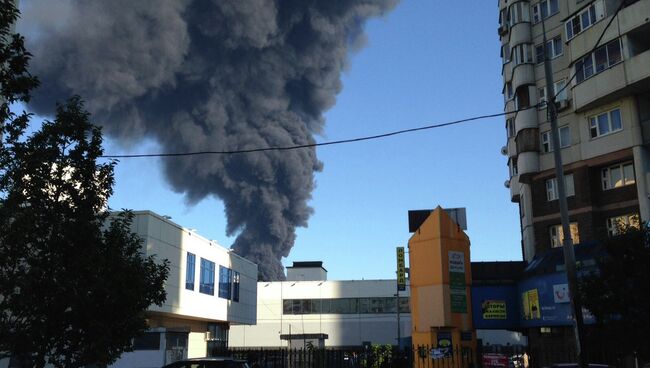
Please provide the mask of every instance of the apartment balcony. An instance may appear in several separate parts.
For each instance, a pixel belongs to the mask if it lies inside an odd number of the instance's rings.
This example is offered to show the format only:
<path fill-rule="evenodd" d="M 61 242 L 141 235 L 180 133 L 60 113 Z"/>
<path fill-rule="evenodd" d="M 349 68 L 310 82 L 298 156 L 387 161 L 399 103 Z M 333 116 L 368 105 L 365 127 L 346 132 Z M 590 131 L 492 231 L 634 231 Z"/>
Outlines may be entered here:
<path fill-rule="evenodd" d="M 534 64 L 520 64 L 514 68 L 512 78 L 512 87 L 516 90 L 520 86 L 528 84 L 535 84 Z"/>
<path fill-rule="evenodd" d="M 515 118 L 515 133 L 517 134 L 521 131 L 525 129 L 534 128 L 538 128 L 537 112 L 537 108 L 531 108 L 526 110 L 520 111 L 517 114 Z"/>
<path fill-rule="evenodd" d="M 628 85 L 634 86 L 639 85 L 647 87 L 650 85 L 650 49 L 633 57 L 625 62 L 625 68 L 627 79 Z"/>
<path fill-rule="evenodd" d="M 650 12 L 650 1 L 644 0 L 632 4 L 626 7 L 619 12 L 618 21 L 621 33 L 627 33 L 647 23 Z"/>
<path fill-rule="evenodd" d="M 529 182 L 531 176 L 539 172 L 539 156 L 538 152 L 530 151 L 520 153 L 517 158 L 517 162 L 519 178 L 519 182 L 524 183 Z"/>
<path fill-rule="evenodd" d="M 513 74 L 514 62 L 511 61 L 502 65 L 502 74 L 504 82 L 505 83 L 512 81 Z"/>
<path fill-rule="evenodd" d="M 509 180 L 509 188 L 511 200 L 511 202 L 519 202 L 520 196 L 520 192 L 519 175 L 514 175 L 516 176 L 512 176 Z"/>
<path fill-rule="evenodd" d="M 515 139 L 511 138 L 508 139 L 507 148 L 507 157 L 510 158 L 517 156 L 517 148 L 516 144 Z"/>
<path fill-rule="evenodd" d="M 642 90 L 647 90 L 650 86 L 650 50 L 646 50 L 584 81 L 573 88 L 574 106 L 576 112 L 580 112 L 596 106 Z"/>
<path fill-rule="evenodd" d="M 622 35 L 648 24 L 648 14 L 650 14 L 650 1 L 643 0 L 632 4 L 622 9 L 619 13 L 616 20 L 608 29 L 600 43 L 602 45 Z M 608 23 L 615 9 L 608 9 L 612 14 L 608 14 L 608 17 L 599 21 L 590 28 L 569 41 L 570 54 L 572 57 L 572 63 L 588 53 L 593 49 L 595 43 Z"/>
<path fill-rule="evenodd" d="M 514 24 L 510 29 L 509 34 L 509 43 L 511 48 L 517 45 L 524 43 L 530 43 L 532 38 L 531 37 L 531 24 L 528 22 L 522 22 Z"/>

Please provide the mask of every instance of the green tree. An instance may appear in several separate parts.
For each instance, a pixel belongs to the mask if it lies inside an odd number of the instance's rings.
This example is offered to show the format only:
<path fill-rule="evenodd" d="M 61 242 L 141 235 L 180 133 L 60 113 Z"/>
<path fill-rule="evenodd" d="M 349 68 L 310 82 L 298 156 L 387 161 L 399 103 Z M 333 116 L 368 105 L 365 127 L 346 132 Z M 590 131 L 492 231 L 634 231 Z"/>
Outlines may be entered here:
<path fill-rule="evenodd" d="M 593 338 L 600 341 L 603 348 L 613 348 L 619 353 L 630 354 L 636 351 L 641 357 L 650 360 L 650 352 L 647 348 L 650 344 L 650 314 L 648 310 L 650 303 L 650 279 L 647 271 L 650 264 L 650 247 L 648 243 L 650 231 L 646 228 L 623 226 L 619 235 L 607 239 L 604 243 L 605 254 L 598 262 L 598 271 L 581 279 L 579 286 L 583 304 L 596 318 L 597 324 Z"/>
<path fill-rule="evenodd" d="M 152 304 L 161 305 L 167 297 L 163 287 L 169 271 L 168 263 L 142 254 L 141 239 L 131 231 L 132 213 L 126 211 L 111 217 L 106 204 L 112 192 L 114 162 L 97 163 L 103 151 L 101 129 L 92 125 L 79 97 L 74 97 L 57 107 L 54 121 L 47 121 L 33 134 L 26 133 L 30 118 L 28 113 L 15 114 L 9 109 L 12 103 L 29 101 L 30 92 L 39 82 L 26 71 L 30 54 L 24 50 L 22 37 L 12 34 L 11 27 L 18 15 L 12 0 L 0 0 L 0 87 L 2 92 L 0 115 L 0 358 L 15 357 L 30 366 L 41 367 L 48 363 L 58 367 L 79 367 L 89 364 L 104 366 L 113 362 L 131 348 L 132 339 L 146 329 L 145 311 Z"/>

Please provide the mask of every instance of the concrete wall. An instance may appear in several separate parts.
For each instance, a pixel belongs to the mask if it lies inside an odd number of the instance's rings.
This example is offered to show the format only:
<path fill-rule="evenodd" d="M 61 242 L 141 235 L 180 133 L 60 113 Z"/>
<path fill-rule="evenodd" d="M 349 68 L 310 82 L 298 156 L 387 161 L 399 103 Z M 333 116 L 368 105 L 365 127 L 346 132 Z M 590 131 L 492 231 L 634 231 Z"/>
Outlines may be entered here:
<path fill-rule="evenodd" d="M 233 347 L 272 347 L 287 346 L 287 341 L 279 339 L 281 334 L 328 334 L 324 347 L 349 346 L 360 346 L 364 340 L 382 344 L 396 344 L 397 320 L 396 314 L 305 314 L 301 315 L 283 314 L 282 299 L 323 299 L 379 297 L 393 297 L 396 291 L 396 280 L 355 280 L 353 281 L 304 281 L 262 282 L 258 283 L 258 293 L 257 326 L 231 326 L 229 345 Z M 410 335 L 410 314 L 401 314 L 401 331 L 402 337 Z M 400 292 L 400 297 L 408 297 L 409 292 Z"/>
<path fill-rule="evenodd" d="M 320 267 L 287 267 L 287 281 L 322 281 L 327 279 L 327 272 L 324 268 Z"/>
<path fill-rule="evenodd" d="M 255 323 L 256 311 L 256 294 L 257 266 L 241 257 L 220 246 L 214 241 L 207 240 L 196 233 L 180 226 L 149 211 L 136 212 L 136 217 L 133 224 L 133 229 L 142 237 L 147 255 L 155 255 L 160 259 L 166 259 L 170 261 L 170 273 L 165 286 L 167 293 L 167 301 L 161 306 L 151 306 L 150 311 L 172 315 L 248 324 Z M 224 266 L 240 273 L 240 301 L 236 302 L 218 297 L 219 266 Z M 215 295 L 208 295 L 199 292 L 201 257 L 215 263 Z M 195 281 L 194 290 L 185 289 L 187 257 L 188 252 L 195 254 Z"/>

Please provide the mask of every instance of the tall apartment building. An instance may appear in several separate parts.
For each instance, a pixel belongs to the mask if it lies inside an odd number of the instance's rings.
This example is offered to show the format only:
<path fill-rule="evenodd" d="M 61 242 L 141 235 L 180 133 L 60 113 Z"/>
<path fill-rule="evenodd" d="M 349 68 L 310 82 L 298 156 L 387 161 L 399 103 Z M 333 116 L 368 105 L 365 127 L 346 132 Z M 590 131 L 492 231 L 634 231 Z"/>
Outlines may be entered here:
<path fill-rule="evenodd" d="M 506 182 L 512 201 L 519 204 L 523 254 L 526 261 L 562 243 L 557 187 L 549 122 L 545 105 L 546 96 L 556 92 L 561 151 L 568 202 L 571 233 L 574 243 L 589 243 L 616 233 L 618 223 L 633 223 L 650 220 L 650 191 L 648 186 L 650 127 L 650 0 L 499 0 L 499 34 L 501 42 L 503 89 L 505 102 L 507 143 L 501 152 L 508 157 L 509 178 Z M 545 86 L 544 47 L 551 58 L 554 86 Z M 597 41 L 620 6 L 622 7 L 596 47 Z M 543 41 L 542 19 L 545 25 L 547 42 Z"/>

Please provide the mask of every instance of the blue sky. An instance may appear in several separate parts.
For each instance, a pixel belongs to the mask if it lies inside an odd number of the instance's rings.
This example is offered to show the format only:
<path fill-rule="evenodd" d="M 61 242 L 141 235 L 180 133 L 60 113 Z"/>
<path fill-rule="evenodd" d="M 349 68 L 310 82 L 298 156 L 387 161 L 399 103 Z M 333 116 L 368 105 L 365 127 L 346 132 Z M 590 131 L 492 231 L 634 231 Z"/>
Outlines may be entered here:
<path fill-rule="evenodd" d="M 499 117 L 466 124 L 372 141 L 319 148 L 318 155 L 325 169 L 316 175 L 317 186 L 310 204 L 315 210 L 307 228 L 299 229 L 296 244 L 283 265 L 288 266 L 294 261 L 322 260 L 330 279 L 395 278 L 395 247 L 408 244 L 407 210 L 436 207 L 466 207 L 473 261 L 521 259 L 519 223 L 516 205 L 510 202 L 508 190 L 502 185 L 507 177 L 506 158 L 498 152 L 505 143 L 504 119 Z M 327 124 L 319 142 L 375 134 L 502 111 L 499 43 L 497 33 L 497 3 L 492 1 L 436 1 L 406 0 L 384 18 L 371 20 L 366 27 L 368 41 L 365 47 L 351 55 L 349 68 L 343 76 L 343 88 L 334 107 L 326 113 Z M 159 159 L 123 159 L 117 167 L 115 193 L 108 204 L 113 208 L 147 209 L 172 217 L 174 221 L 226 246 L 235 239 L 225 236 L 225 218 L 222 204 L 214 197 L 192 206 L 186 204 L 182 194 L 174 193 L 162 178 Z M 156 152 L 160 150 L 154 142 L 143 142 L 134 152 Z M 106 154 L 122 153 L 118 146 L 107 140 Z"/>

